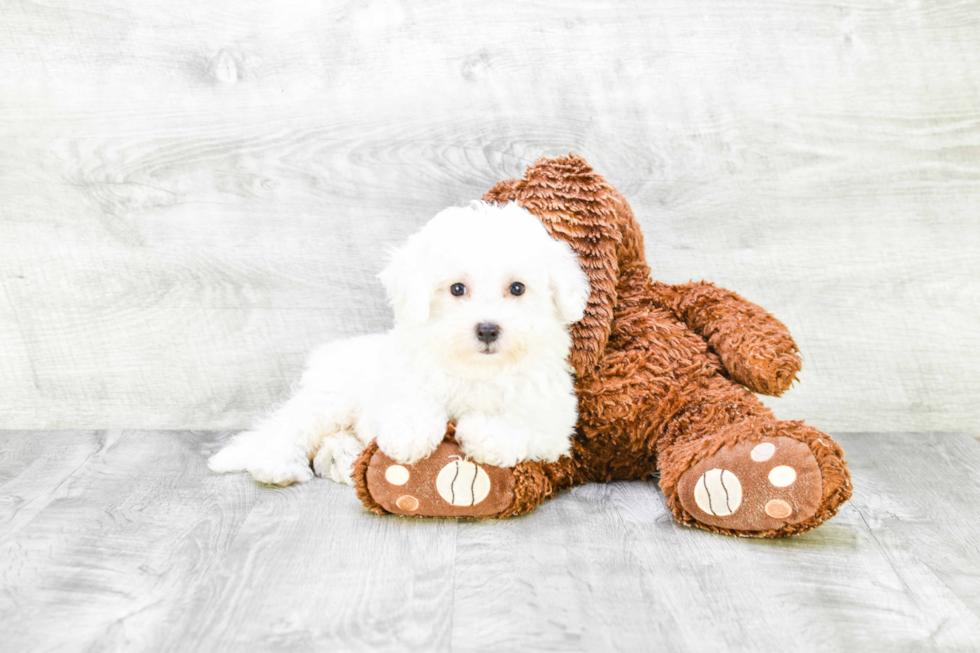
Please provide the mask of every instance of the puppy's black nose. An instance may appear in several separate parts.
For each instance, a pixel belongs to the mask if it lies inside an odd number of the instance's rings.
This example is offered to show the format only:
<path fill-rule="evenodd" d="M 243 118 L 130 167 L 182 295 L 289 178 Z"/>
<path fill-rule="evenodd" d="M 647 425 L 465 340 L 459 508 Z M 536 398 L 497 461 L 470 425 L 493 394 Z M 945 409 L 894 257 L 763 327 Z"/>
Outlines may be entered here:
<path fill-rule="evenodd" d="M 487 344 L 494 342 L 498 338 L 500 331 L 498 324 L 488 323 L 481 323 L 476 326 L 476 332 L 478 339 Z"/>

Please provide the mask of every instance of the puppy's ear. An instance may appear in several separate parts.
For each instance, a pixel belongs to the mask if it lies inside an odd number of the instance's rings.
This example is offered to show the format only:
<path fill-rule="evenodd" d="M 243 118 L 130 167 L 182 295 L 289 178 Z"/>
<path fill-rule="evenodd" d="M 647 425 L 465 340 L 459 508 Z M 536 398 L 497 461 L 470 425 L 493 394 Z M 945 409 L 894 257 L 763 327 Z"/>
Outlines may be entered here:
<path fill-rule="evenodd" d="M 548 259 L 548 265 L 552 295 L 560 317 L 567 324 L 571 324 L 582 319 L 590 294 L 590 288 L 589 279 L 579 264 L 578 257 L 570 246 L 562 241 L 553 240 Z"/>
<path fill-rule="evenodd" d="M 428 270 L 425 242 L 417 233 L 408 239 L 404 246 L 392 251 L 388 266 L 377 276 L 385 286 L 389 302 L 394 311 L 397 322 L 404 325 L 418 325 L 424 323 L 429 317 L 432 283 Z"/>

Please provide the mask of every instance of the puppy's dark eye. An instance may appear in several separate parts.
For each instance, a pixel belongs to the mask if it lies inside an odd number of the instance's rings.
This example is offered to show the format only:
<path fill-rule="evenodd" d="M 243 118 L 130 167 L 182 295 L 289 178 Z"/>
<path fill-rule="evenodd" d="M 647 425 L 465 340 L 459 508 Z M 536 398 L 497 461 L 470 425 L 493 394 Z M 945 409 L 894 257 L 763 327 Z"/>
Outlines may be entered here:
<path fill-rule="evenodd" d="M 465 285 L 461 283 L 454 283 L 450 288 L 452 295 L 457 296 L 461 296 L 465 294 L 467 289 Z"/>
<path fill-rule="evenodd" d="M 510 294 L 517 296 L 522 295 L 525 291 L 525 285 L 519 282 L 515 282 L 510 285 L 509 290 Z"/>

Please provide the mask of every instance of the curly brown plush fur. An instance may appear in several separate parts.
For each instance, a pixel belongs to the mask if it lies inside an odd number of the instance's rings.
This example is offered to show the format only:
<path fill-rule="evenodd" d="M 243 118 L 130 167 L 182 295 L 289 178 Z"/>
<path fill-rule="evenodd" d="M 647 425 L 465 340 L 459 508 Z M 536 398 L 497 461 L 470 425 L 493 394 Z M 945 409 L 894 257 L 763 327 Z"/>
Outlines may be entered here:
<path fill-rule="evenodd" d="M 851 495 L 851 485 L 842 450 L 829 436 L 801 422 L 778 421 L 752 392 L 778 396 L 791 386 L 801 365 L 798 349 L 785 326 L 762 308 L 705 281 L 672 286 L 652 281 L 645 259 L 642 234 L 626 200 L 579 156 L 540 160 L 529 169 L 523 179 L 500 182 L 483 197 L 490 202 L 516 201 L 538 217 L 553 236 L 571 244 L 591 281 L 591 294 L 584 318 L 573 326 L 573 345 L 569 358 L 576 372 L 580 417 L 571 455 L 554 463 L 526 462 L 514 467 L 514 498 L 498 518 L 526 513 L 560 490 L 585 483 L 647 478 L 658 472 L 668 506 L 679 522 L 722 533 L 758 537 L 775 537 L 806 532 L 832 516 Z M 702 512 L 695 500 L 695 466 L 698 470 L 745 469 L 737 494 L 745 507 L 733 517 Z M 779 494 L 781 486 L 765 479 L 766 463 L 753 464 L 749 450 L 768 442 L 800 476 L 790 494 Z M 353 472 L 365 505 L 384 512 L 371 498 L 362 481 L 371 456 L 365 451 Z"/>

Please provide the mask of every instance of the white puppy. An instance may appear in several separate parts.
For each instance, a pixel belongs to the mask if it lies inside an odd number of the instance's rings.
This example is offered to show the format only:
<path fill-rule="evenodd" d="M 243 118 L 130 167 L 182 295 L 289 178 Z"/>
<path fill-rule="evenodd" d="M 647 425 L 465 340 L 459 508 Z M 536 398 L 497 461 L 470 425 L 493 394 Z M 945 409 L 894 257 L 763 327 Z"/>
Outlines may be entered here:
<path fill-rule="evenodd" d="M 350 465 L 366 444 L 376 437 L 380 449 L 400 463 L 411 464 L 429 455 L 442 440 L 449 420 L 457 423 L 456 436 L 464 453 L 477 462 L 507 467 L 526 459 L 552 461 L 568 453 L 577 417 L 577 403 L 568 358 L 571 341 L 568 326 L 582 318 L 590 286 L 570 246 L 551 237 L 536 217 L 514 203 L 500 206 L 475 201 L 467 207 L 446 209 L 397 250 L 380 276 L 395 312 L 395 326 L 390 332 L 330 343 L 314 351 L 296 395 L 252 430 L 238 435 L 208 462 L 215 472 L 248 471 L 259 482 L 283 485 L 311 479 L 310 459 L 318 476 L 350 484 Z"/>

